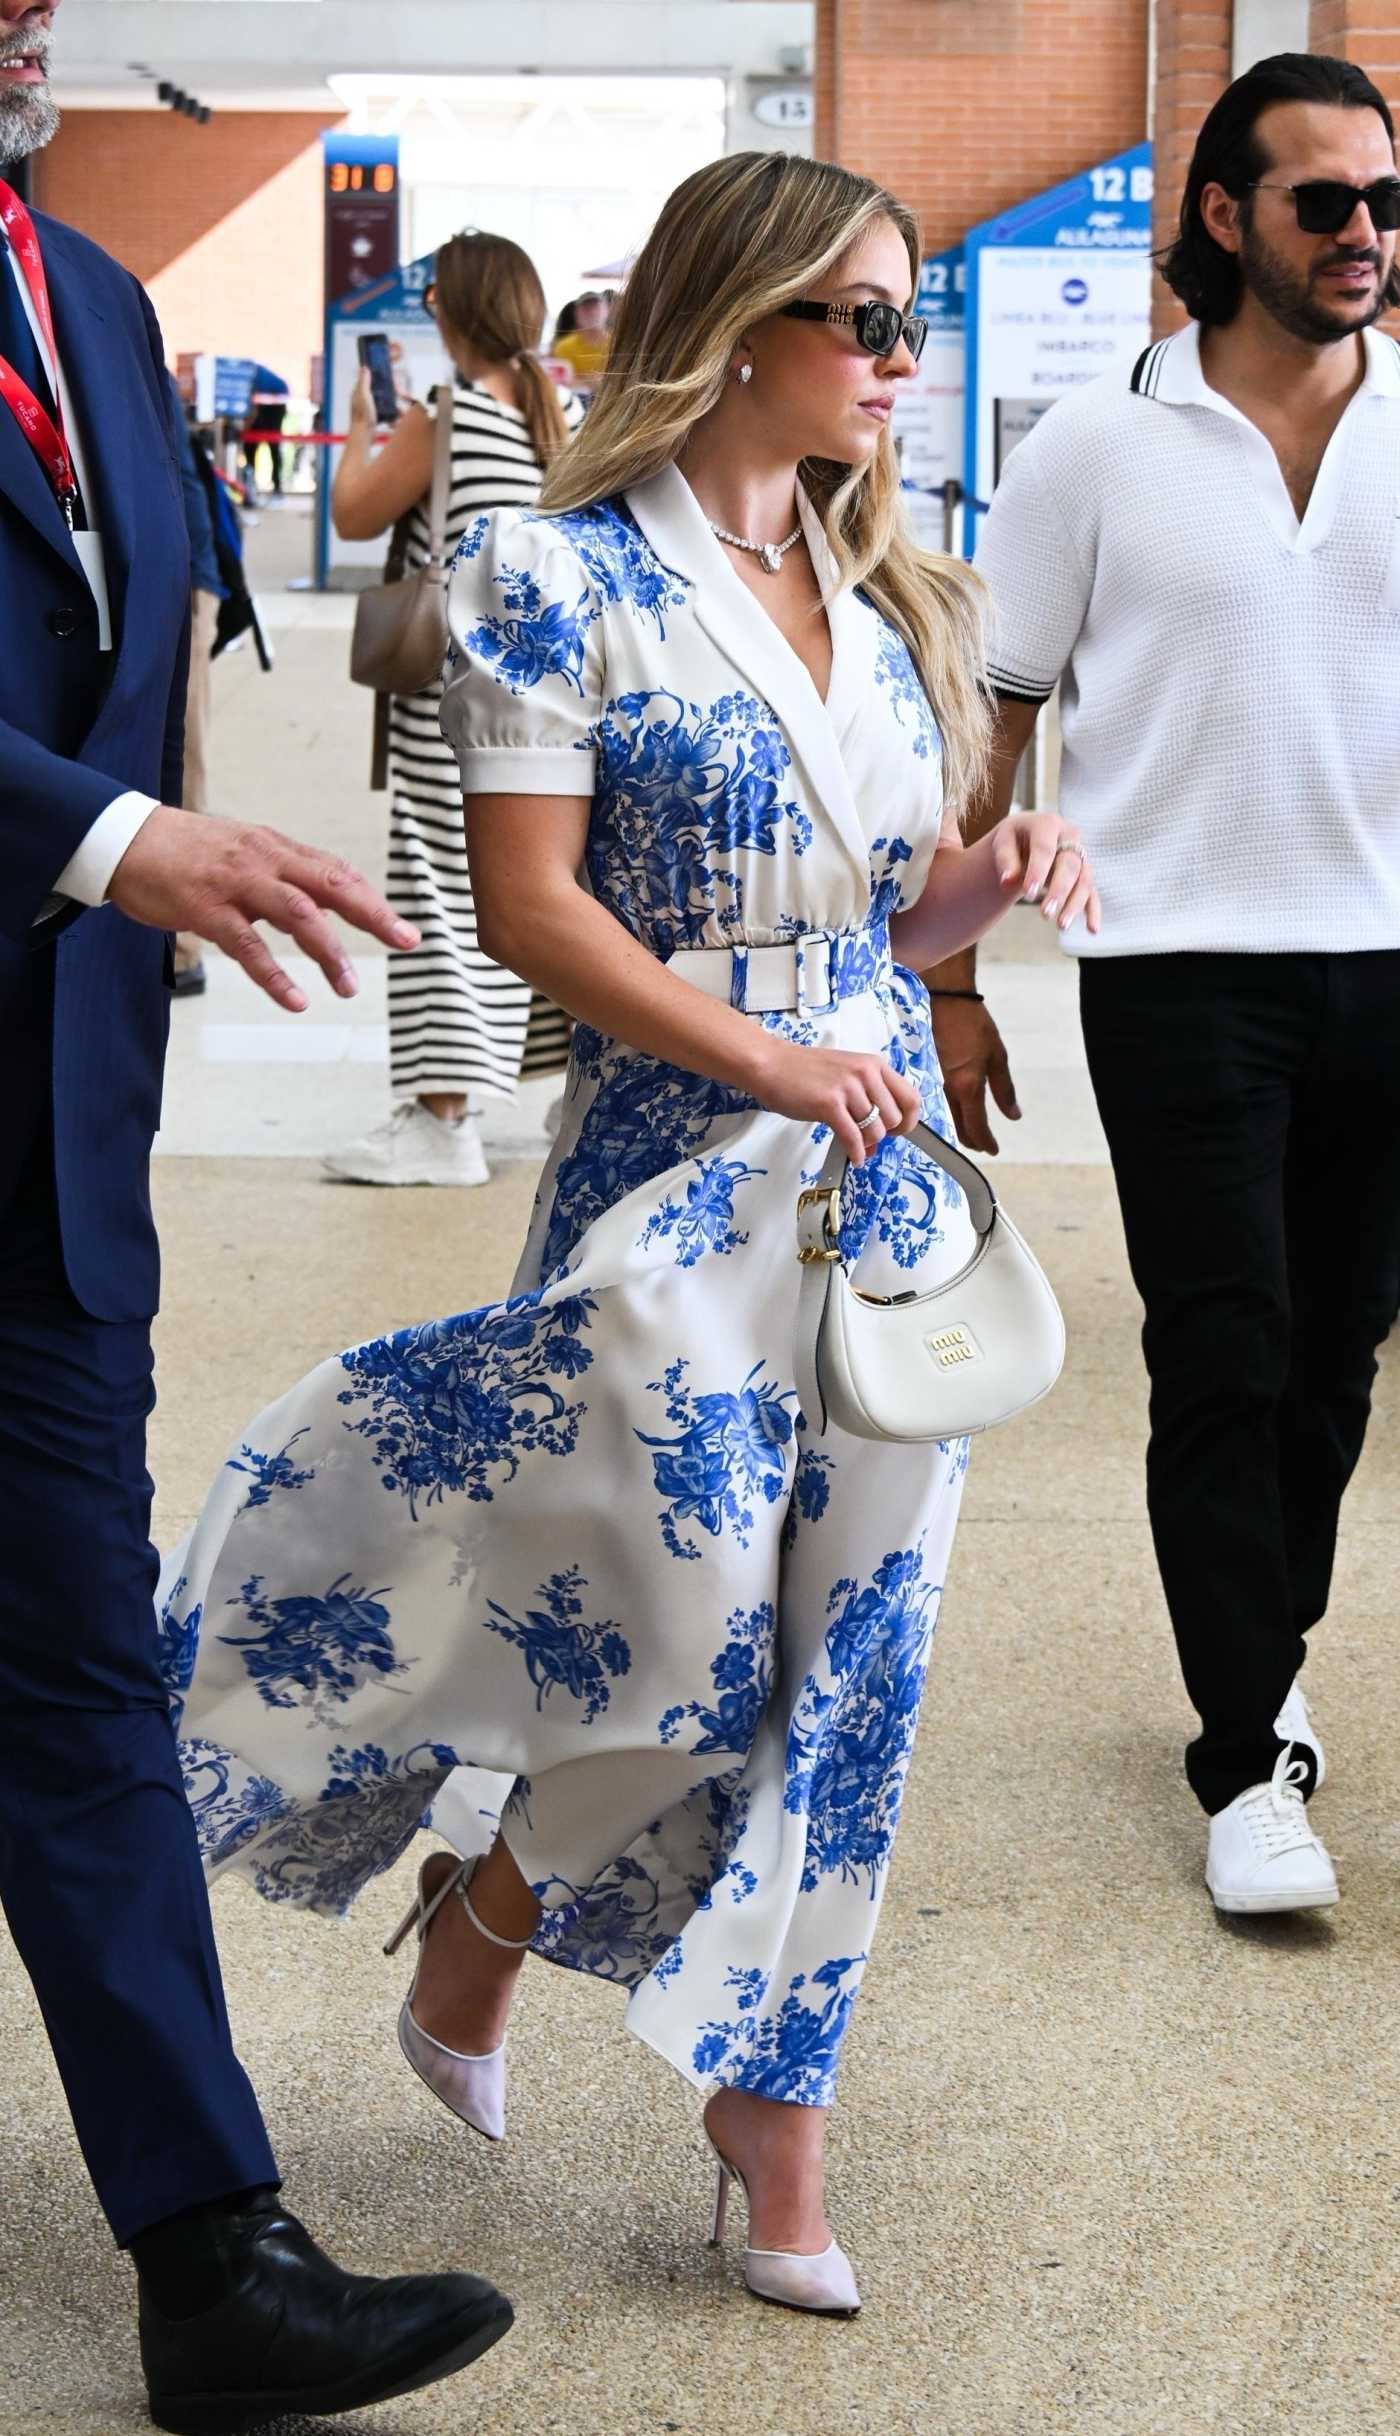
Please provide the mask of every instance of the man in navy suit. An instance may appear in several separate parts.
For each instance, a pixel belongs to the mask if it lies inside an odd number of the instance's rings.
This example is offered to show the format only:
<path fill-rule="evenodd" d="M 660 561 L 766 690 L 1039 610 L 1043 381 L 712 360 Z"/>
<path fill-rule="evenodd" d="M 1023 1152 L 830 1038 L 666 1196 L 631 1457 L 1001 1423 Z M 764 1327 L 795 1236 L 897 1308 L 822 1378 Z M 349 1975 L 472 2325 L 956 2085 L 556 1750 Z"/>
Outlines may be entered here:
<path fill-rule="evenodd" d="M 3 174 L 55 131 L 45 65 L 58 0 L 0 0 L 0 1224 L 0 1902 L 38 1997 L 90 2174 L 115 2235 L 137 2264 L 142 2352 L 153 2417 L 170 2430 L 239 2429 L 282 2413 L 342 2411 L 427 2384 L 474 2359 L 510 2325 L 510 2304 L 476 2277 L 354 2278 L 329 2261 L 277 2199 L 278 2175 L 256 2102 L 231 2045 L 205 1889 L 157 1658 L 144 1441 L 159 1268 L 148 1191 L 176 929 L 219 943 L 287 1010 L 307 1003 L 254 926 L 264 917 L 311 955 L 343 995 L 357 984 L 326 910 L 397 946 L 416 942 L 361 876 L 322 852 L 265 831 L 179 809 L 188 648 L 188 561 L 168 385 L 155 317 L 138 283 L 87 240 L 19 204 Z"/>

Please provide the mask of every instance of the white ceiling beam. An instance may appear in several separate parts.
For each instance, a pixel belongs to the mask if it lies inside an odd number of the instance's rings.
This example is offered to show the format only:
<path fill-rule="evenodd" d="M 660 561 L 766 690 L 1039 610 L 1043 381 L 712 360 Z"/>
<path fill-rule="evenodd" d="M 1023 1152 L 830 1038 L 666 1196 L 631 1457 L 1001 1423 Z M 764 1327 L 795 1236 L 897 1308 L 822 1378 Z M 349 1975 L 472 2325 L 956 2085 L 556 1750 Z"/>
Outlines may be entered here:
<path fill-rule="evenodd" d="M 55 92 L 70 105 L 96 100 L 141 102 L 148 88 L 136 70 L 142 66 L 223 107 L 244 106 L 325 106 L 333 75 L 475 75 L 540 71 L 589 74 L 702 73 L 776 76 L 812 43 L 813 0 L 555 0 L 412 0 L 280 0 L 255 6 L 248 0 L 123 0 L 64 0 L 55 25 Z"/>

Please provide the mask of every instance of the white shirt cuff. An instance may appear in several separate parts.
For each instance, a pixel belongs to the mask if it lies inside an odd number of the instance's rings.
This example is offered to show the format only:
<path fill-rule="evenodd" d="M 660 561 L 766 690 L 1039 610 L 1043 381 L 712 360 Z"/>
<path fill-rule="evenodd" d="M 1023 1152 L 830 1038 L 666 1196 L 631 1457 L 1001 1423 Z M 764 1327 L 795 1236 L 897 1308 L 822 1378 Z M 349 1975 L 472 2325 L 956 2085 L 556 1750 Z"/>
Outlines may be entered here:
<path fill-rule="evenodd" d="M 54 884 L 56 894 L 94 908 L 104 902 L 116 868 L 159 800 L 133 790 L 120 795 L 99 815 Z"/>

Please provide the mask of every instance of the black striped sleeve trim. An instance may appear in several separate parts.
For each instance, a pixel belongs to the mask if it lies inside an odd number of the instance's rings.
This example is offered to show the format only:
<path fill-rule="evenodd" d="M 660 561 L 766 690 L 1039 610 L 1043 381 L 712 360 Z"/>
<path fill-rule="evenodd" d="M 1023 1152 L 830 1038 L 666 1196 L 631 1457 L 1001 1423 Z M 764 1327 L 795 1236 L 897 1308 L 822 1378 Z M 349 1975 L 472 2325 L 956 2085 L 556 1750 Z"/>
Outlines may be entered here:
<path fill-rule="evenodd" d="M 993 692 L 998 699 L 1005 699 L 1040 705 L 1049 699 L 1055 685 L 1035 686 L 1024 676 L 989 665 L 988 674 Z"/>

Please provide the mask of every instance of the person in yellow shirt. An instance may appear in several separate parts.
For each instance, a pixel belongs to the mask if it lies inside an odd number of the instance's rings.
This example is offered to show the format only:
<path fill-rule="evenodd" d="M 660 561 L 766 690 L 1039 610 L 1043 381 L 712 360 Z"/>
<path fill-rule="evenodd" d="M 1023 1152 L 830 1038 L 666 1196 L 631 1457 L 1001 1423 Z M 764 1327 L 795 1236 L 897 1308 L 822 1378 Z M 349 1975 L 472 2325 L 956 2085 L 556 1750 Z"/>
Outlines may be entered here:
<path fill-rule="evenodd" d="M 610 339 L 606 298 L 596 292 L 589 292 L 577 299 L 573 309 L 573 325 L 566 335 L 556 338 L 551 353 L 568 366 L 573 388 L 588 395 L 596 388 L 608 358 Z"/>

